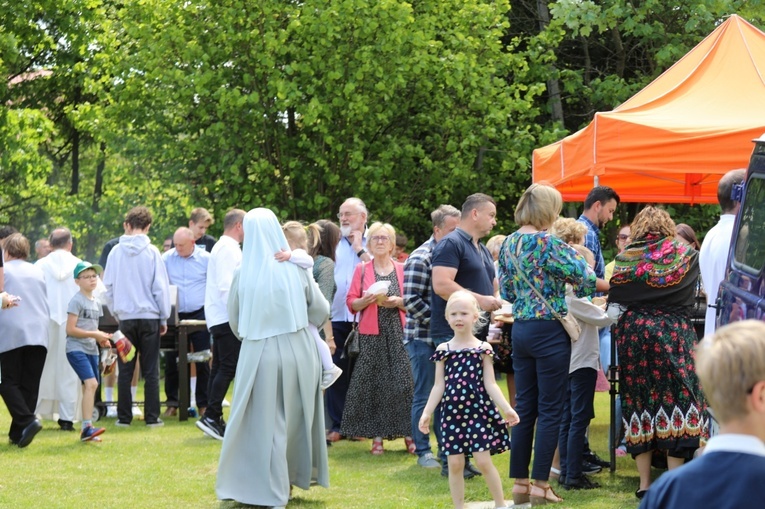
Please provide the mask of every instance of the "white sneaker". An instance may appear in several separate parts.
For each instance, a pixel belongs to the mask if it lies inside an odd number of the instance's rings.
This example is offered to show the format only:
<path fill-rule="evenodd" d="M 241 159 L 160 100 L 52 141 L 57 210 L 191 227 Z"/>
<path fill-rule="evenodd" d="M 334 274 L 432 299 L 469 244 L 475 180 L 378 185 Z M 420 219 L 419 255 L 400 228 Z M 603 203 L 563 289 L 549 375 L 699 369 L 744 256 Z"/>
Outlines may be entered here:
<path fill-rule="evenodd" d="M 117 409 L 115 405 L 108 405 L 107 408 L 106 418 L 116 418 L 118 414 L 117 413 Z"/>
<path fill-rule="evenodd" d="M 230 407 L 231 405 L 229 401 L 225 399 L 222 402 L 222 407 Z"/>
<path fill-rule="evenodd" d="M 342 369 L 335 365 L 333 365 L 330 369 L 323 372 L 321 384 L 321 389 L 325 390 L 333 384 L 341 375 L 343 371 Z"/>
<path fill-rule="evenodd" d="M 134 417 L 138 417 L 143 416 L 143 414 L 141 410 L 137 405 L 133 405 L 132 408 L 132 414 Z"/>

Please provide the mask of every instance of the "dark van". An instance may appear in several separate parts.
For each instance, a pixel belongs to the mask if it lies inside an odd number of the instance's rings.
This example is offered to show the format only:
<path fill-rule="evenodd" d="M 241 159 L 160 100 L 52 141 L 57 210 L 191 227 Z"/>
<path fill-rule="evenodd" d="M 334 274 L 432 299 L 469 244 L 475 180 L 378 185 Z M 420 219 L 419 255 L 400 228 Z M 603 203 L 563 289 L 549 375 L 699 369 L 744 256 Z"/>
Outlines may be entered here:
<path fill-rule="evenodd" d="M 755 141 L 755 147 L 749 163 L 740 210 L 736 220 L 729 253 L 727 274 L 720 286 L 717 314 L 717 327 L 735 321 L 749 319 L 765 320 L 765 134 Z"/>

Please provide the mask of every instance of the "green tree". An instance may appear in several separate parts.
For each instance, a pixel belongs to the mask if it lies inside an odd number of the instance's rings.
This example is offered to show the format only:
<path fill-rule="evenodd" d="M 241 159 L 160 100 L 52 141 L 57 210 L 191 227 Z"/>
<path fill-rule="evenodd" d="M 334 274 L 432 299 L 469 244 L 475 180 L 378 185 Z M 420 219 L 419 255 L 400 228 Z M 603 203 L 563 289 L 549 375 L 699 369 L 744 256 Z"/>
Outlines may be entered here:
<path fill-rule="evenodd" d="M 289 2 L 267 0 L 256 3 L 242 0 L 175 2 L 148 0 L 121 9 L 108 32 L 125 35 L 103 50 L 104 73 L 112 69 L 110 103 L 104 111 L 112 125 L 128 125 L 131 144 L 140 145 L 145 165 L 166 181 L 191 184 L 192 200 L 213 204 L 218 216 L 229 206 L 270 206 L 282 217 L 309 219 L 332 216 L 343 199 L 354 194 L 365 199 L 374 217 L 391 222 L 411 235 L 426 233 L 428 211 L 444 201 L 459 204 L 471 191 L 492 191 L 501 199 L 513 197 L 528 178 L 528 156 L 541 131 L 527 121 L 537 114 L 532 101 L 544 88 L 512 79 L 525 74 L 529 64 L 503 43 L 508 6 L 507 2 L 461 1 L 405 3 L 391 0 L 375 2 L 364 0 Z M 477 155 L 492 151 L 476 172 Z"/>

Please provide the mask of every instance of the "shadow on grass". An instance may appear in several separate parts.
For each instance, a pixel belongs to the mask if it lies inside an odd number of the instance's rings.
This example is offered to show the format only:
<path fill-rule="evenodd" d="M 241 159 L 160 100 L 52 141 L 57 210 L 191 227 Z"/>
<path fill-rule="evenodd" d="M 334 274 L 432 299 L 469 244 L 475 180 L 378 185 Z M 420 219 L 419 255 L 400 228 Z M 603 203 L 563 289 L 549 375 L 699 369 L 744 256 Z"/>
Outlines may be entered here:
<path fill-rule="evenodd" d="M 295 497 L 289 500 L 288 507 L 300 507 L 320 509 L 324 509 L 327 507 L 325 503 L 321 501 L 302 499 L 299 497 Z M 271 509 L 270 507 L 244 504 L 234 501 L 229 500 L 225 501 L 221 501 L 217 509 L 238 509 L 243 508 L 266 509 Z"/>

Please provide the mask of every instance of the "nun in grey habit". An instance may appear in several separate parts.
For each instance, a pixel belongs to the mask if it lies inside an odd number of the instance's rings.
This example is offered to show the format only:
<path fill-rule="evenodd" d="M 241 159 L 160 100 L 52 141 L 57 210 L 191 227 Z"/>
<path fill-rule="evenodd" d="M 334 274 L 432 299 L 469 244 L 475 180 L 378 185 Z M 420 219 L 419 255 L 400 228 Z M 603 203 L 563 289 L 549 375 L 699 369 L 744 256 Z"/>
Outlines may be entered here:
<path fill-rule="evenodd" d="M 322 370 L 318 350 L 307 328 L 309 322 L 319 327 L 329 317 L 329 304 L 308 272 L 291 263 L 280 263 L 273 258 L 276 251 L 289 248 L 276 216 L 269 209 L 257 208 L 248 212 L 243 220 L 244 236 L 242 265 L 233 279 L 228 305 L 231 328 L 242 341 L 230 414 L 223 441 L 216 484 L 216 494 L 220 500 L 235 500 L 241 503 L 270 507 L 287 506 L 291 484 L 306 490 L 313 481 L 326 488 L 329 484 L 328 463 L 324 429 L 324 414 L 320 384 Z"/>

